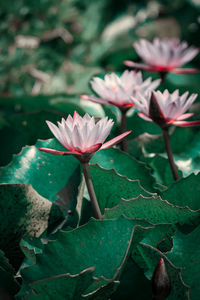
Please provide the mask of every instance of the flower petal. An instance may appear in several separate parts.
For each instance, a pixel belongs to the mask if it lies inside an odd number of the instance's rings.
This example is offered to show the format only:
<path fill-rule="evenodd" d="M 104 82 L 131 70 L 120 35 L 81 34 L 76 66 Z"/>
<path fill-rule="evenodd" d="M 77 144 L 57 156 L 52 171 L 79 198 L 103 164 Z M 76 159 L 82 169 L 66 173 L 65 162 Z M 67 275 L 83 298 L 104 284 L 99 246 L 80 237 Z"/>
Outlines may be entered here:
<path fill-rule="evenodd" d="M 92 101 L 96 103 L 103 104 L 108 104 L 108 101 L 104 99 L 95 97 L 96 96 L 81 95 L 80 94 L 80 98 L 84 100 L 87 100 Z"/>
<path fill-rule="evenodd" d="M 152 119 L 147 116 L 143 113 L 137 113 L 139 117 L 140 117 L 146 121 L 153 122 Z"/>
<path fill-rule="evenodd" d="M 118 143 L 133 131 L 128 131 L 118 136 L 103 144 L 101 148 L 98 150 L 101 150 L 109 148 Z"/>
<path fill-rule="evenodd" d="M 129 60 L 125 61 L 124 62 L 123 61 L 124 65 L 138 69 L 141 69 L 152 72 L 156 72 L 158 71 L 154 68 L 145 64 L 140 63 L 136 63 L 132 61 L 127 61 Z"/>
<path fill-rule="evenodd" d="M 194 115 L 194 113 L 187 113 L 182 115 L 175 120 L 180 121 L 181 121 L 186 119 Z"/>
<path fill-rule="evenodd" d="M 200 71 L 200 69 L 194 68 L 174 68 L 174 69 L 170 71 L 170 72 L 178 74 L 188 74 L 199 73 Z"/>
<path fill-rule="evenodd" d="M 173 124 L 174 125 L 181 127 L 187 127 L 200 125 L 200 120 L 196 120 L 198 121 L 174 121 Z"/>
<path fill-rule="evenodd" d="M 102 143 L 98 143 L 98 144 L 92 146 L 88 149 L 85 151 L 84 152 L 84 153 L 88 153 L 95 152 L 102 146 Z"/>
<path fill-rule="evenodd" d="M 61 151 L 53 149 L 40 147 L 39 149 L 38 147 L 38 150 L 48 153 L 60 156 L 71 155 L 69 154 L 76 155 L 80 155 L 83 154 L 75 151 L 67 151 L 69 152 Z"/>

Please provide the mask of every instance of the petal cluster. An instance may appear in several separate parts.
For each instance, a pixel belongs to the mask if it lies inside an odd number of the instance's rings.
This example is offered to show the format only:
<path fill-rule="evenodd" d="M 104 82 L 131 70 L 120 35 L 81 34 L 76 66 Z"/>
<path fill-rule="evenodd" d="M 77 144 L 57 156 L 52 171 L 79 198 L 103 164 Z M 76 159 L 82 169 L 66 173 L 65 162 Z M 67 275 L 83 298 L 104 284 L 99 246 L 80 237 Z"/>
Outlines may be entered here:
<path fill-rule="evenodd" d="M 49 121 L 46 121 L 49 128 L 54 135 L 57 139 L 69 152 L 60 151 L 52 149 L 44 148 L 39 148 L 39 150 L 58 155 L 66 155 L 68 154 L 81 155 L 85 153 L 92 153 L 98 150 L 103 149 L 110 147 L 119 142 L 126 136 L 130 133 L 130 131 L 118 136 L 107 143 L 103 144 L 110 132 L 114 123 L 106 117 L 103 118 L 96 123 L 94 117 L 90 117 L 87 113 L 82 117 L 75 111 L 73 118 L 70 114 L 65 121 L 64 117 L 59 123 L 58 121 L 58 126 Z"/>
<path fill-rule="evenodd" d="M 159 79 L 154 81 L 150 78 L 144 81 L 143 81 L 141 72 L 138 72 L 125 70 L 120 77 L 114 73 L 108 74 L 105 75 L 104 80 L 98 77 L 94 77 L 90 82 L 93 90 L 99 97 L 83 95 L 81 95 L 81 99 L 90 100 L 102 104 L 110 104 L 114 105 L 118 107 L 130 107 L 134 105 L 133 100 L 132 102 L 131 96 L 136 96 L 137 92 L 144 93 L 150 90 L 151 91 L 158 87 L 160 83 Z"/>
<path fill-rule="evenodd" d="M 188 47 L 188 45 L 186 41 L 181 42 L 176 38 L 171 39 L 167 38 L 161 39 L 155 38 L 152 43 L 147 40 L 143 39 L 140 40 L 133 45 L 136 51 L 146 64 L 142 64 L 129 61 L 125 61 L 126 65 L 141 69 L 143 69 L 154 72 L 168 72 L 181 73 L 192 73 L 199 71 L 196 69 L 180 69 L 181 66 L 190 61 L 198 54 L 199 50 L 192 46 Z"/>
<path fill-rule="evenodd" d="M 163 93 L 159 91 L 153 91 L 152 95 L 159 109 L 160 113 L 166 124 L 173 124 L 177 126 L 190 126 L 200 124 L 200 121 L 183 121 L 193 115 L 193 113 L 185 113 L 190 107 L 195 100 L 198 94 L 193 94 L 188 98 L 188 92 L 186 92 L 182 95 L 179 95 L 179 90 L 175 90 L 171 95 L 167 89 Z M 140 112 L 137 114 L 146 121 L 152 121 L 150 114 L 150 110 L 151 92 L 145 96 L 140 94 L 135 98 L 133 98 L 136 107 Z"/>

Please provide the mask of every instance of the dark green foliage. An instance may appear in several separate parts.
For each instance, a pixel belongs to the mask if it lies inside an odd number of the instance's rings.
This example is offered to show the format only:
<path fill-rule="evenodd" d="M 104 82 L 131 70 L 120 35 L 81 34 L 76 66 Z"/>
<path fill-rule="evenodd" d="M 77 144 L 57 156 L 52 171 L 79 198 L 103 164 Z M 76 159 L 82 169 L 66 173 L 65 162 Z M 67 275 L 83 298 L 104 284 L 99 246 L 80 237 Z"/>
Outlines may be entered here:
<path fill-rule="evenodd" d="M 1 1 L 0 26 L 0 157 L 0 299 L 33 300 L 60 300 L 71 299 L 114 300 L 129 299 L 148 300 L 152 298 L 151 281 L 155 269 L 160 259 L 164 259 L 171 284 L 171 291 L 166 300 L 200 300 L 199 277 L 200 248 L 199 244 L 200 204 L 199 200 L 200 184 L 200 128 L 170 128 L 170 139 L 181 180 L 173 182 L 159 126 L 141 119 L 134 108 L 130 109 L 127 116 L 127 129 L 133 131 L 128 138 L 128 153 L 123 153 L 118 146 L 97 152 L 90 161 L 90 172 L 103 218 L 101 222 L 92 218 L 92 210 L 79 162 L 72 156 L 59 157 L 38 151 L 39 146 L 64 150 L 59 142 L 55 139 L 44 121 L 48 120 L 55 123 L 75 110 L 82 116 L 87 112 L 97 118 L 107 116 L 115 122 L 109 138 L 115 137 L 120 131 L 120 114 L 118 108 L 109 105 L 104 106 L 80 100 L 80 94 L 92 94 L 89 80 L 95 75 L 102 77 L 108 72 L 121 73 L 125 68 L 123 60 L 141 61 L 132 47 L 133 42 L 141 38 L 153 39 L 154 37 L 177 36 L 191 44 L 200 47 L 199 22 L 200 3 L 192 0 L 134 1 L 95 0 L 39 0 Z M 186 91 L 200 93 L 200 74 L 180 75 L 169 73 L 158 89 L 173 91 L 178 88 L 181 94 Z M 198 97 L 190 110 L 196 115 L 192 119 L 200 119 L 200 102 Z M 200 59 L 199 54 L 187 67 L 199 67 Z M 143 77 L 159 78 L 158 74 L 143 72 Z"/>

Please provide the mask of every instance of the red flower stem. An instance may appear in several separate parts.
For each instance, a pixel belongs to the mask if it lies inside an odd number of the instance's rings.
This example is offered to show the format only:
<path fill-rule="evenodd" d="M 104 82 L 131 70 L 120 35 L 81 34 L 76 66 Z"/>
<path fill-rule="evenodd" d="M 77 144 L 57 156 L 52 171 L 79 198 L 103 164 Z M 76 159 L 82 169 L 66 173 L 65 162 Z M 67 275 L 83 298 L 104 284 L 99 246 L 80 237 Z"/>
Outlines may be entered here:
<path fill-rule="evenodd" d="M 126 118 L 126 114 L 127 110 L 125 110 L 121 109 L 121 125 L 120 123 L 121 134 L 125 132 L 126 130 L 126 125 L 127 121 Z M 124 138 L 121 143 L 120 146 L 120 147 L 122 151 L 127 152 L 127 140 L 128 139 Z"/>
<path fill-rule="evenodd" d="M 85 178 L 86 184 L 90 198 L 93 211 L 94 215 L 95 218 L 101 220 L 102 220 L 102 216 L 101 213 L 96 196 L 93 185 L 89 170 L 89 164 L 87 162 L 83 162 L 82 165 L 83 173 Z"/>
<path fill-rule="evenodd" d="M 168 156 L 168 160 L 170 165 L 174 180 L 175 181 L 179 180 L 180 179 L 177 168 L 175 164 L 172 151 L 170 143 L 170 139 L 169 135 L 168 128 L 164 128 L 166 129 L 162 129 L 163 133 L 163 137 L 166 150 Z"/>

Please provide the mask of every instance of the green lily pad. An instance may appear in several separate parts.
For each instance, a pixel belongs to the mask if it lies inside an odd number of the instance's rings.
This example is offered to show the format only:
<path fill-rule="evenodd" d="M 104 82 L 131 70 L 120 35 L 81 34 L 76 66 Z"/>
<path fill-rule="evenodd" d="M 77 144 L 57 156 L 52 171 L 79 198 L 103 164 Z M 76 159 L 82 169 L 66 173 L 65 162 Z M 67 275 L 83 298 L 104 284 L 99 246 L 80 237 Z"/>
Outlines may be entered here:
<path fill-rule="evenodd" d="M 145 163 L 140 162 L 133 158 L 129 155 L 119 150 L 114 148 L 109 148 L 111 149 L 102 150 L 96 153 L 91 160 L 90 163 L 93 164 L 97 163 L 98 164 L 102 167 L 106 169 L 112 169 L 112 168 L 116 170 L 118 174 L 125 176 L 132 180 L 139 180 L 140 184 L 146 189 L 151 192 L 156 192 L 153 188 L 155 181 L 153 177 L 150 172 L 150 170 L 146 165 Z"/>
<path fill-rule="evenodd" d="M 143 300 L 147 300 L 151 299 L 151 284 L 149 280 L 145 277 L 143 272 L 134 261 L 130 258 L 129 259 L 126 265 L 120 278 L 120 283 L 116 291 L 111 297 L 112 300 L 120 300 L 122 299 L 131 300 L 133 299 L 133 295 L 137 295 L 138 299 Z"/>
<path fill-rule="evenodd" d="M 70 273 L 72 275 L 76 274 L 90 267 L 95 267 L 94 275 L 96 279 L 87 292 L 97 291 L 100 287 L 99 280 L 101 284 L 103 277 L 103 286 L 111 281 L 114 281 L 119 275 L 128 257 L 130 246 L 137 243 L 142 239 L 143 239 L 148 229 L 153 227 L 148 222 L 133 221 L 123 218 L 121 218 L 117 220 L 109 220 L 99 221 L 92 219 L 85 225 L 78 228 L 72 231 L 61 231 L 52 236 L 53 240 L 49 241 L 44 247 L 42 254 L 36 254 L 36 265 L 25 268 L 20 271 L 25 284 L 29 285 L 33 282 L 54 276 L 58 276 L 62 274 Z M 140 223 L 145 225 L 145 227 L 141 226 Z M 55 263 L 52 265 L 52 260 Z"/>
<path fill-rule="evenodd" d="M 20 287 L 14 276 L 15 276 L 15 272 L 14 270 L 7 259 L 4 255 L 3 251 L 0 250 L 0 297 L 2 297 L 1 299 L 5 299 L 4 297 L 14 295 L 16 294 Z"/>
<path fill-rule="evenodd" d="M 54 148 L 58 150 L 64 150 L 63 146 L 55 139 L 51 139 L 44 141 L 38 141 L 35 146 L 30 146 L 24 147 L 18 155 L 14 155 L 13 159 L 9 165 L 0 169 L 1 179 L 0 177 L 0 182 L 11 183 L 22 183 L 31 184 L 36 191 L 41 195 L 46 198 L 52 201 L 58 198 L 57 193 L 66 186 L 70 178 L 80 163 L 71 155 L 62 157 L 49 154 L 42 152 L 38 150 L 39 147 L 43 147 Z"/>
<path fill-rule="evenodd" d="M 190 209 L 195 210 L 199 210 L 200 208 L 199 197 L 200 189 L 199 182 L 200 178 L 200 174 L 196 175 L 192 174 L 186 178 L 183 178 L 177 182 L 173 183 L 168 189 L 162 192 L 162 198 L 166 200 L 174 205 L 182 206 L 183 207 L 188 206 Z"/>
<path fill-rule="evenodd" d="M 98 165 L 90 165 L 90 171 L 95 191 L 102 214 L 105 208 L 111 208 L 115 206 L 120 202 L 121 198 L 129 199 L 140 195 L 147 196 L 151 196 L 152 194 L 143 189 L 140 184 L 139 180 L 131 180 L 126 177 L 119 174 L 113 169 L 108 170 L 103 168 Z"/>
<path fill-rule="evenodd" d="M 93 278 L 94 268 L 89 268 L 77 274 L 73 275 L 67 274 L 63 274 L 47 278 L 30 283 L 30 288 L 33 292 L 30 294 L 21 295 L 19 299 L 30 300 L 52 300 L 56 299 L 60 300 L 67 299 L 83 299 L 82 296 L 87 287 L 93 282 Z"/>
<path fill-rule="evenodd" d="M 127 130 L 132 130 L 134 137 L 138 137 L 137 136 L 146 132 L 150 134 L 160 134 L 161 132 L 161 128 L 152 122 L 147 122 L 142 119 L 137 115 L 136 110 L 132 115 L 127 117 Z"/>
<path fill-rule="evenodd" d="M 145 160 L 152 169 L 152 174 L 156 179 L 156 181 L 163 185 L 168 186 L 174 182 L 174 180 L 170 166 L 167 157 L 164 157 L 160 155 L 155 155 L 154 157 L 150 158 L 148 158 Z M 178 171 L 180 178 L 184 175 L 182 173 L 179 169 Z"/>
<path fill-rule="evenodd" d="M 179 231 L 175 234 L 174 239 L 174 246 L 171 252 L 166 255 L 173 264 L 182 269 L 182 278 L 185 283 L 190 286 L 190 300 L 197 300 L 200 296 L 199 275 L 200 269 L 199 265 L 200 259 L 200 248 L 197 243 L 199 239 L 200 231 L 200 225 L 189 234 L 184 234 Z"/>
<path fill-rule="evenodd" d="M 174 89 L 179 89 L 181 92 L 188 91 L 197 93 L 199 90 L 199 85 L 200 75 L 198 74 L 180 74 L 182 75 L 177 74 L 169 73 L 167 77 L 166 78 L 166 85 L 170 86 L 171 89 L 176 90 Z"/>
<path fill-rule="evenodd" d="M 31 185 L 21 184 L 0 184 L 0 219 L 5 221 L 1 222 L 0 233 L 0 248 L 3 250 L 13 266 L 19 266 L 23 257 L 19 247 L 19 243 L 22 237 L 27 236 L 39 236 L 47 227 L 52 203 L 48 200 L 42 197 L 33 189 Z"/>
<path fill-rule="evenodd" d="M 21 112 L 25 112 L 45 110 L 56 110 L 64 113 L 73 114 L 74 110 L 76 110 L 81 113 L 83 113 L 83 111 L 79 105 L 80 101 L 78 97 L 74 95 L 60 94 L 56 94 L 58 95 L 43 96 L 45 95 L 31 96 L 27 95 L 27 96 L 0 97 L 0 105 L 1 109 L 7 110 L 11 113 Z"/>
<path fill-rule="evenodd" d="M 41 253 L 42 253 L 43 247 L 44 249 L 44 245 L 42 242 L 40 238 L 32 237 L 24 237 L 20 242 L 20 247 L 26 258 L 27 263 L 23 264 L 21 267 L 21 268 L 27 265 L 32 264 L 30 265 L 36 264 L 36 254 Z"/>
<path fill-rule="evenodd" d="M 158 224 L 150 230 L 149 228 L 148 232 L 141 242 L 152 246 L 160 250 L 160 252 L 162 248 L 162 252 L 167 252 L 171 250 L 173 246 L 173 237 L 175 233 L 176 229 L 176 227 L 172 224 L 168 224 L 163 223 L 165 224 Z"/>
<path fill-rule="evenodd" d="M 172 149 L 174 156 L 175 161 L 180 171 L 182 171 L 184 176 L 188 176 L 192 173 L 198 173 L 200 166 L 200 157 L 199 153 L 200 141 L 200 136 L 199 127 L 179 128 L 171 128 L 170 140 Z M 169 167 L 167 167 L 167 162 L 163 159 L 167 157 L 164 145 L 162 135 L 150 135 L 145 133 L 132 140 L 129 142 L 128 151 L 130 154 L 143 161 L 144 161 L 152 167 L 156 176 L 166 184 L 170 184 L 172 182 L 172 178 L 169 172 Z M 165 172 L 161 171 L 164 167 Z M 160 164 L 164 166 L 161 169 Z"/>
<path fill-rule="evenodd" d="M 106 282 L 105 280 L 99 280 L 99 284 L 100 288 L 95 291 L 94 291 L 87 293 L 88 292 L 87 290 L 84 294 L 84 298 L 86 299 L 95 300 L 101 299 L 102 300 L 107 300 L 116 290 L 119 284 L 119 281 L 115 280 L 117 281 Z"/>
<path fill-rule="evenodd" d="M 167 269 L 171 284 L 171 290 L 170 294 L 167 299 L 168 300 L 175 300 L 179 299 L 184 300 L 188 300 L 189 288 L 183 281 L 182 278 L 181 268 L 176 267 L 164 254 L 155 248 L 149 245 L 142 243 L 141 243 L 137 247 L 133 249 L 132 254 L 132 258 L 139 266 L 141 268 L 144 270 L 146 276 L 149 280 L 152 278 L 154 270 L 158 263 L 161 257 L 162 259 L 163 257 Z"/>
<path fill-rule="evenodd" d="M 114 276 L 116 271 L 116 265 L 120 266 L 125 255 L 131 238 L 132 228 L 127 231 L 127 224 L 131 222 L 123 218 L 119 220 L 108 220 L 102 222 L 92 219 L 85 225 L 80 227 L 73 231 L 66 231 L 58 232 L 55 236 L 55 241 L 50 242 L 44 247 L 43 254 L 36 255 L 37 265 L 23 270 L 23 276 L 25 280 L 30 279 L 34 281 L 36 278 L 41 279 L 47 276 L 63 274 L 67 271 L 71 274 L 76 274 L 78 270 L 81 271 L 89 267 L 96 266 L 96 269 L 94 274 L 96 277 L 103 276 L 111 280 Z M 116 249 L 117 255 L 112 256 L 109 250 L 118 240 L 119 231 L 124 232 L 123 237 L 123 246 L 121 246 Z M 52 255 L 57 258 L 54 264 L 54 268 L 50 271 L 50 266 L 48 263 L 44 263 L 47 257 L 50 264 Z M 99 263 L 103 258 L 106 259 L 108 264 L 106 268 Z M 90 254 L 88 250 L 93 251 L 95 248 L 96 255 L 94 256 Z M 106 254 L 110 258 L 106 258 Z M 73 256 L 73 263 L 71 261 Z M 104 251 L 101 251 L 103 247 Z"/>
<path fill-rule="evenodd" d="M 7 118 L 7 124 L 0 131 L 0 137 L 2 144 L 0 150 L 0 165 L 4 165 L 8 164 L 11 160 L 13 154 L 20 152 L 22 147 L 28 145 L 34 145 L 38 139 L 47 139 L 52 137 L 52 134 L 44 120 L 48 120 L 56 124 L 56 121 L 60 121 L 61 117 L 65 115 L 57 112 L 45 111 L 41 111 L 39 112 L 33 112 L 15 115 Z"/>
<path fill-rule="evenodd" d="M 161 199 L 160 197 L 146 197 L 140 196 L 136 198 L 129 200 L 121 200 L 119 204 L 115 207 L 110 209 L 105 209 L 105 213 L 104 218 L 109 219 L 113 218 L 117 218 L 123 215 L 131 219 L 143 219 L 148 221 L 154 224 L 164 223 L 181 224 L 179 225 L 185 224 L 189 224 L 193 225 L 198 223 L 200 219 L 200 212 L 198 211 L 196 212 L 186 207 L 181 207 L 173 205 L 166 201 Z"/>

